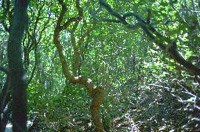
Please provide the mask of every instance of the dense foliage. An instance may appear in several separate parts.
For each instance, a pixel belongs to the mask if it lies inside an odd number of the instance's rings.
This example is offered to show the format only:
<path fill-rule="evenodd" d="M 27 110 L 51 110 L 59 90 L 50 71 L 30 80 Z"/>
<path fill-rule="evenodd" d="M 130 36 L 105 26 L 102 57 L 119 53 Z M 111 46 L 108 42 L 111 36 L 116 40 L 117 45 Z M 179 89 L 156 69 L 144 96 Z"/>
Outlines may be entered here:
<path fill-rule="evenodd" d="M 27 94 L 28 110 L 27 114 L 29 118 L 36 114 L 37 118 L 34 124 L 33 131 L 104 131 L 112 132 L 117 131 L 200 131 L 200 37 L 200 1 L 196 0 L 150 0 L 101 0 L 97 1 L 89 0 L 39 0 L 35 1 L 29 1 L 29 5 L 27 10 L 28 16 L 28 25 L 25 31 L 21 42 L 23 55 L 23 63 L 27 76 Z M 7 115 L 6 119 L 13 122 L 10 118 L 13 112 L 12 105 L 13 94 L 9 94 L 13 89 L 6 83 L 9 83 L 9 56 L 12 56 L 7 47 L 9 38 L 12 34 L 12 22 L 14 15 L 14 2 L 9 0 L 1 0 L 0 17 L 0 102 L 1 122 L 4 120 L 3 116 Z M 5 94 L 4 90 L 7 86 L 9 90 Z M 7 113 L 3 112 L 8 109 Z M 7 98 L 5 102 L 3 98 Z"/>

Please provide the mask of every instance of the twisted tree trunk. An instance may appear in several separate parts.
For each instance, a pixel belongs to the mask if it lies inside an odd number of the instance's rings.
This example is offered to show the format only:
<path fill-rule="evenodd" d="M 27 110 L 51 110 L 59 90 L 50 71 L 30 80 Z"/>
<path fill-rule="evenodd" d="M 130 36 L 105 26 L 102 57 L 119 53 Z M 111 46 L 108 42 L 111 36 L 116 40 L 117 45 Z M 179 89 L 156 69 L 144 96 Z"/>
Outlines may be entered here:
<path fill-rule="evenodd" d="M 65 77 L 70 83 L 76 84 L 80 84 L 84 86 L 87 90 L 88 93 L 92 99 L 92 101 L 90 107 L 91 114 L 93 122 L 95 126 L 95 132 L 102 132 L 105 130 L 104 129 L 101 117 L 99 110 L 104 98 L 104 90 L 103 88 L 99 86 L 95 86 L 92 81 L 92 80 L 86 77 L 80 76 L 82 75 L 77 75 L 78 67 L 80 67 L 76 64 L 80 64 L 80 57 L 78 52 L 79 48 L 78 45 L 76 45 L 75 39 L 72 35 L 72 39 L 73 49 L 75 53 L 74 56 L 75 59 L 73 65 L 73 72 L 71 73 L 72 72 L 68 69 L 69 65 L 66 60 L 66 56 L 64 56 L 63 51 L 63 47 L 60 42 L 59 37 L 60 32 L 68 28 L 70 24 L 74 23 L 75 22 L 76 26 L 75 24 L 73 28 L 75 32 L 78 22 L 79 21 L 83 18 L 83 14 L 82 10 L 80 6 L 79 0 L 76 0 L 76 7 L 78 10 L 78 16 L 76 17 L 69 18 L 66 22 L 62 22 L 64 21 L 63 19 L 65 14 L 67 10 L 66 4 L 62 1 L 64 0 L 58 0 L 60 5 L 62 6 L 62 7 L 57 23 L 56 27 L 54 31 L 54 43 L 58 51 L 59 56 L 62 67 L 62 70 Z"/>

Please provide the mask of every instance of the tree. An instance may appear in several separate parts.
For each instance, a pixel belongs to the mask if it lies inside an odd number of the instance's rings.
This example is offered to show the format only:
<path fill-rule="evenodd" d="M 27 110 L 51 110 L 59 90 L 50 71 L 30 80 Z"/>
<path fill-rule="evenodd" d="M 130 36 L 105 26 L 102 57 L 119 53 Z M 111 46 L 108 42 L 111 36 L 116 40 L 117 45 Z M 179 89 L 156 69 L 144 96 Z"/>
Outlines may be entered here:
<path fill-rule="evenodd" d="M 73 36 L 76 29 L 79 23 L 79 21 L 81 21 L 83 17 L 83 11 L 81 7 L 80 6 L 80 0 L 76 0 L 76 7 L 78 11 L 78 15 L 79 16 L 70 18 L 62 25 L 60 24 L 63 22 L 63 18 L 67 10 L 67 8 L 65 4 L 62 0 L 58 0 L 59 3 L 62 7 L 59 18 L 58 18 L 56 27 L 54 31 L 54 42 L 57 49 L 62 67 L 63 73 L 67 81 L 68 79 L 69 83 L 77 84 L 80 84 L 86 87 L 88 93 L 92 99 L 92 101 L 90 107 L 92 117 L 95 127 L 95 131 L 99 132 L 103 132 L 105 130 L 104 129 L 100 113 L 99 114 L 100 107 L 103 101 L 104 97 L 104 88 L 100 86 L 95 86 L 90 78 L 87 78 L 79 74 L 81 62 L 80 48 L 76 41 L 75 37 Z M 70 73 L 70 72 L 68 64 L 63 53 L 63 47 L 60 42 L 59 39 L 59 35 L 61 31 L 67 29 L 73 22 L 74 24 L 71 33 L 71 42 L 73 46 L 74 58 L 72 67 L 74 72 Z M 83 41 L 85 36 L 83 35 L 79 42 Z"/>
<path fill-rule="evenodd" d="M 177 39 L 172 39 L 171 40 L 172 36 L 163 35 L 156 30 L 150 23 L 151 16 L 152 16 L 150 8 L 148 11 L 147 18 L 146 20 L 145 20 L 135 12 L 128 12 L 122 15 L 121 15 L 116 11 L 112 9 L 110 5 L 103 0 L 99 0 L 99 4 L 105 8 L 109 13 L 110 14 L 116 18 L 117 19 L 105 19 L 104 21 L 119 23 L 120 23 L 127 26 L 125 27 L 132 29 L 136 29 L 139 27 L 143 29 L 143 30 L 150 39 L 151 40 L 160 48 L 164 51 L 168 53 L 173 59 L 181 65 L 183 66 L 190 71 L 195 75 L 200 75 L 200 68 L 194 65 L 190 62 L 184 59 L 181 55 L 177 50 Z M 190 28 L 198 29 L 200 25 L 199 24 L 196 14 L 193 17 L 194 20 L 193 21 L 189 27 Z M 134 16 L 138 23 L 134 25 L 127 22 L 127 18 Z M 194 11 L 196 10 L 194 7 Z"/>
<path fill-rule="evenodd" d="M 29 85 L 28 90 L 28 117 L 37 112 L 38 116 L 37 124 L 37 128 L 47 131 L 138 131 L 136 130 L 147 131 L 151 130 L 158 131 L 179 131 L 183 130 L 190 131 L 199 131 L 198 127 L 199 123 L 197 120 L 199 116 L 199 75 L 199 7 L 198 2 L 194 0 L 190 1 L 185 0 L 181 1 L 167 0 L 150 1 L 146 0 L 128 0 L 124 1 L 110 0 L 89 1 L 83 0 L 59 0 L 55 1 L 49 0 L 41 0 L 39 1 L 30 1 L 28 8 L 29 23 L 23 36 L 20 40 L 23 56 L 19 56 L 25 61 L 18 60 L 18 62 L 24 66 L 23 75 L 25 70 L 28 78 L 25 86 Z M 6 105 L 10 106 L 10 97 L 15 96 L 13 90 L 11 96 L 9 86 L 11 78 L 9 70 L 3 67 L 7 67 L 6 51 L 4 47 L 9 34 L 13 28 L 9 23 L 14 20 L 13 6 L 13 2 L 4 0 L 0 9 L 0 51 L 1 71 L 0 93 L 1 113 L 6 110 Z M 10 115 L 14 109 L 5 112 Z M 9 52 L 9 60 L 13 52 Z M 5 124 L 3 118 L 1 124 Z"/>
<path fill-rule="evenodd" d="M 13 17 L 11 22 L 10 33 L 8 41 L 8 53 L 7 51 L 8 57 L 9 78 L 9 87 L 11 87 L 12 95 L 12 110 L 13 114 L 12 115 L 13 131 L 16 132 L 26 131 L 27 111 L 27 103 L 26 90 L 27 86 L 26 77 L 23 65 L 22 56 L 22 39 L 24 32 L 28 25 L 28 18 L 27 13 L 28 1 L 26 0 L 15 0 Z"/>

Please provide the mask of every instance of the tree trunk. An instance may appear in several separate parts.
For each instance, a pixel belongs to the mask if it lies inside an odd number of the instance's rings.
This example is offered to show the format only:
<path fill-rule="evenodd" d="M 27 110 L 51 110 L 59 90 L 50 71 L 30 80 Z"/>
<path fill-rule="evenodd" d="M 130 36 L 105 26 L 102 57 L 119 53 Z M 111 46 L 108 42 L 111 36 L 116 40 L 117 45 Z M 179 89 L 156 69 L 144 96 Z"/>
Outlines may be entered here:
<path fill-rule="evenodd" d="M 10 79 L 9 77 L 10 83 L 12 94 L 12 115 L 13 131 L 15 132 L 19 132 L 26 131 L 26 125 L 27 117 L 26 113 L 27 111 L 26 104 L 27 106 L 26 87 L 26 81 L 25 72 L 23 67 L 22 54 L 22 44 L 21 44 L 24 31 L 28 23 L 28 19 L 27 12 L 28 1 L 26 0 L 15 0 L 14 9 L 14 13 L 11 24 L 10 34 L 8 42 L 8 63 L 9 71 Z"/>
<path fill-rule="evenodd" d="M 100 112 L 100 106 L 102 105 L 104 98 L 104 89 L 99 87 L 95 88 L 97 89 L 93 89 L 92 98 L 92 100 L 90 108 L 92 119 L 94 123 L 95 127 L 95 132 L 103 132 L 104 130 L 104 128 Z"/>

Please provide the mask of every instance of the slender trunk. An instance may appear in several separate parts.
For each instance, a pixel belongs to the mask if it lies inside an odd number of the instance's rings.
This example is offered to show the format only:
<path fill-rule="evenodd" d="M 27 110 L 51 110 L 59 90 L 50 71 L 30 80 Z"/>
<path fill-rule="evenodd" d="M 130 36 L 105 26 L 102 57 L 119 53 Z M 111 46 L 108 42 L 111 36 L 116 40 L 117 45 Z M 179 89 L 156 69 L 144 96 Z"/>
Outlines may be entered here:
<path fill-rule="evenodd" d="M 100 107 L 103 103 L 104 97 L 104 89 L 102 88 L 97 87 L 96 89 L 93 89 L 92 100 L 90 108 L 92 119 L 94 123 L 95 127 L 95 132 L 103 132 L 104 130 L 104 128 L 102 120 L 100 111 Z"/>
<path fill-rule="evenodd" d="M 0 96 L 0 114 L 2 114 L 1 118 L 0 119 L 0 132 L 4 132 L 5 128 L 6 125 L 8 120 L 5 116 L 6 116 L 5 114 L 6 112 L 4 111 L 6 107 L 6 104 L 8 107 L 8 102 L 11 100 L 10 95 L 8 83 L 8 76 L 7 74 L 7 78 L 2 90 Z"/>

